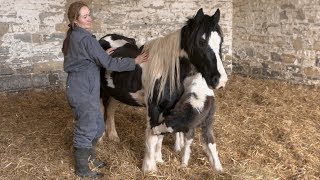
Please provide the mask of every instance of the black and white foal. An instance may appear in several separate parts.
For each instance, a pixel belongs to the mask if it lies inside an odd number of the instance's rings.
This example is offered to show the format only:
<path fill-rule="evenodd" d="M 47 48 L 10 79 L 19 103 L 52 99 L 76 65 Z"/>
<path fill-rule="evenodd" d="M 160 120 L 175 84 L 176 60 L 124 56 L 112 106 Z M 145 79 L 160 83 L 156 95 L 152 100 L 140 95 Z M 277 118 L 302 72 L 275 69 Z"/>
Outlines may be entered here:
<path fill-rule="evenodd" d="M 215 107 L 215 103 L 214 94 L 213 90 L 208 87 L 205 80 L 200 73 L 196 74 L 185 79 L 183 84 L 184 88 L 184 92 L 179 100 L 175 106 L 175 108 L 170 111 L 170 114 L 165 117 L 161 124 L 152 128 L 154 133 L 159 135 L 163 133 L 182 132 L 177 134 L 176 140 L 180 141 L 179 138 L 184 134 L 183 144 L 183 148 L 182 167 L 187 167 L 191 152 L 191 145 L 193 141 L 195 130 L 198 127 L 202 129 L 202 134 L 204 146 L 203 147 L 208 157 L 210 163 L 218 172 L 222 172 L 222 167 L 221 163 L 219 159 L 215 141 L 214 142 L 213 128 Z"/>

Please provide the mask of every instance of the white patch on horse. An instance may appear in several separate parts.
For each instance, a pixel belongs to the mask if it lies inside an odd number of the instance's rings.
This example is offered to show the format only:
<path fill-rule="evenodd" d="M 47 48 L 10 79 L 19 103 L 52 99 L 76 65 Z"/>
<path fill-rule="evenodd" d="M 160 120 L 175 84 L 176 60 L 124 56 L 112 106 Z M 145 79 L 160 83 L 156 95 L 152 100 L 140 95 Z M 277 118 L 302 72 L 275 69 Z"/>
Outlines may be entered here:
<path fill-rule="evenodd" d="M 188 58 L 188 54 L 187 53 L 185 50 L 181 50 L 179 56 L 179 57 L 184 58 L 182 57 Z"/>
<path fill-rule="evenodd" d="M 127 42 L 128 44 L 128 42 L 122 39 L 116 40 L 112 40 L 111 36 L 107 36 L 104 38 L 102 38 L 111 44 L 109 45 L 113 48 L 116 48 L 124 46 Z"/>
<path fill-rule="evenodd" d="M 160 135 L 159 134 L 158 139 L 156 146 L 155 157 L 155 161 L 158 163 L 162 163 L 164 162 L 162 158 L 162 143 L 164 136 L 165 135 Z"/>
<path fill-rule="evenodd" d="M 227 81 L 228 81 L 227 74 L 224 68 L 220 55 L 220 50 L 221 38 L 217 32 L 215 31 L 216 32 L 212 32 L 209 41 L 209 45 L 213 50 L 215 54 L 217 61 L 217 67 L 220 74 L 219 84 L 217 85 L 217 89 L 225 86 Z"/>
<path fill-rule="evenodd" d="M 115 88 L 115 86 L 113 82 L 113 80 L 111 76 L 106 75 L 105 77 L 107 82 L 107 86 L 113 88 Z"/>
<path fill-rule="evenodd" d="M 190 91 L 186 93 L 190 93 L 191 95 L 188 101 L 191 105 L 194 108 L 200 113 L 202 110 L 204 106 L 207 96 L 214 96 L 214 94 L 212 90 L 208 87 L 205 80 L 200 73 L 197 73 L 196 75 L 189 77 L 184 81 L 184 87 L 189 87 L 187 91 Z"/>
<path fill-rule="evenodd" d="M 156 161 L 155 159 L 156 147 L 158 140 L 158 135 L 154 135 L 152 130 L 150 126 L 150 118 L 148 115 L 147 120 L 147 125 L 145 133 L 145 153 L 142 166 L 142 170 L 144 174 L 157 171 Z M 148 110 L 147 111 L 148 113 Z"/>
<path fill-rule="evenodd" d="M 131 97 L 136 100 L 137 103 L 141 105 L 144 105 L 144 90 L 139 90 L 133 93 L 130 93 Z"/>
<path fill-rule="evenodd" d="M 184 146 L 185 145 L 184 140 L 184 133 L 182 132 L 177 132 L 175 138 L 176 136 L 175 146 L 174 148 L 176 152 L 182 151 L 181 150 Z"/>
<path fill-rule="evenodd" d="M 156 135 L 160 135 L 161 133 L 165 133 L 167 132 L 172 133 L 173 131 L 174 130 L 170 127 L 168 127 L 163 123 L 159 125 L 152 128 L 154 134 Z"/>
<path fill-rule="evenodd" d="M 209 143 L 208 146 L 209 151 L 211 158 L 209 158 L 211 162 L 210 163 L 215 167 L 216 171 L 220 172 L 224 171 L 223 170 L 220 160 L 218 156 L 218 152 L 216 146 L 216 144 Z"/>
<path fill-rule="evenodd" d="M 183 154 L 182 161 L 182 167 L 186 167 L 188 166 L 189 158 L 190 160 L 191 149 L 191 145 L 193 141 L 193 139 L 188 139 L 190 140 L 186 140 L 185 143 Z"/>

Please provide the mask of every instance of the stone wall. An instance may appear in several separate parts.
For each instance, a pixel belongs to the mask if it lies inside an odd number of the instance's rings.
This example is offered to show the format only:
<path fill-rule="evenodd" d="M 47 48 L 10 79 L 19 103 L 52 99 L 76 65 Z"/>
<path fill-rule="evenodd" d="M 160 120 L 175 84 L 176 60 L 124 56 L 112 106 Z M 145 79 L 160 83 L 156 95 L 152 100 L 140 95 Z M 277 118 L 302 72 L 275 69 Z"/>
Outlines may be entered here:
<path fill-rule="evenodd" d="M 7 1 L 1 0 L 0 13 L 0 91 L 14 91 L 27 89 L 42 88 L 57 86 L 64 86 L 66 75 L 63 71 L 63 57 L 61 52 L 61 48 L 67 27 L 66 9 L 75 0 L 13 0 Z M 88 4 L 92 12 L 94 18 L 93 33 L 99 38 L 108 33 L 119 33 L 131 37 L 136 38 L 139 44 L 156 37 L 162 36 L 172 31 L 182 27 L 185 22 L 187 17 L 193 16 L 199 8 L 203 8 L 205 13 L 209 14 L 213 14 L 217 8 L 220 8 L 222 14 L 220 23 L 224 30 L 225 42 L 223 47 L 225 63 L 229 72 L 231 71 L 232 43 L 232 0 L 121 0 L 85 0 Z"/>
<path fill-rule="evenodd" d="M 233 73 L 249 74 L 257 77 L 281 79 L 296 83 L 313 84 L 320 85 L 320 0 L 294 0 L 290 1 L 286 0 L 233 0 L 233 56 L 232 60 L 233 64 Z"/>

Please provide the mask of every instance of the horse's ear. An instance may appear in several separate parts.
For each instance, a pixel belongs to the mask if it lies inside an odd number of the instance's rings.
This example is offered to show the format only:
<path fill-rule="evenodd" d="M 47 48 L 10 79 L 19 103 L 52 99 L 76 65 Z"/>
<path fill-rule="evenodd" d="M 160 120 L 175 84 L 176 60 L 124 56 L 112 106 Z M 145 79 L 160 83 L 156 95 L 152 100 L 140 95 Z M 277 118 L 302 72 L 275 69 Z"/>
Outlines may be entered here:
<path fill-rule="evenodd" d="M 200 19 L 204 16 L 203 10 L 201 7 L 197 12 L 196 16 L 194 18 L 195 20 L 199 20 Z"/>
<path fill-rule="evenodd" d="M 213 17 L 211 17 L 214 23 L 217 23 L 215 24 L 219 23 L 220 17 L 220 11 L 218 8 L 215 13 L 213 13 L 215 14 L 211 16 Z"/>

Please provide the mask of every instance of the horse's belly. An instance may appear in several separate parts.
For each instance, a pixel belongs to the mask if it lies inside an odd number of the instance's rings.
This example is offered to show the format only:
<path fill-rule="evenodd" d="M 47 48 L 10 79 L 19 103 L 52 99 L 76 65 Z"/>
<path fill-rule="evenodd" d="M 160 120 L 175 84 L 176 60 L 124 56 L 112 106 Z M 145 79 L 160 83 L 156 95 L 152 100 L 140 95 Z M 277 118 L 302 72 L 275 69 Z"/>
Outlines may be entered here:
<path fill-rule="evenodd" d="M 135 106 L 145 106 L 144 99 L 144 92 L 143 90 L 139 90 L 135 92 L 129 92 L 122 89 L 114 88 L 107 87 L 107 90 L 110 95 L 117 100 L 128 105 Z"/>

